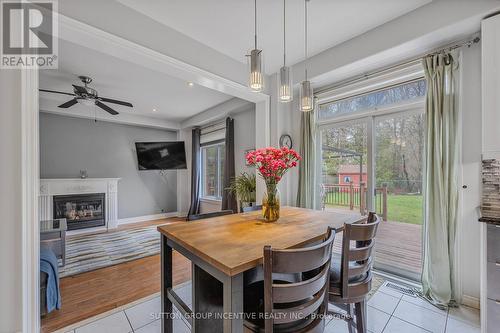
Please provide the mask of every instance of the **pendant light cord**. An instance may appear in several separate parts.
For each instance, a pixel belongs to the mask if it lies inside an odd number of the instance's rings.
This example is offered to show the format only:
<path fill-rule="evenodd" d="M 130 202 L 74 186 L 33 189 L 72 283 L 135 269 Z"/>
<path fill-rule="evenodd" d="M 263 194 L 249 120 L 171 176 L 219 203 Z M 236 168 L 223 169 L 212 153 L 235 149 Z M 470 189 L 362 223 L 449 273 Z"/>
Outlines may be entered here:
<path fill-rule="evenodd" d="M 283 67 L 287 66 L 286 65 L 286 0 L 283 0 Z"/>
<path fill-rule="evenodd" d="M 257 0 L 254 0 L 254 33 L 255 45 L 255 49 L 257 49 Z"/>
<path fill-rule="evenodd" d="M 305 34 L 305 79 L 307 82 L 307 69 L 308 51 L 308 8 L 307 4 L 308 0 L 306 0 L 304 1 L 305 5 L 305 12 L 304 10 L 305 16 L 305 30 L 304 28 Z"/>

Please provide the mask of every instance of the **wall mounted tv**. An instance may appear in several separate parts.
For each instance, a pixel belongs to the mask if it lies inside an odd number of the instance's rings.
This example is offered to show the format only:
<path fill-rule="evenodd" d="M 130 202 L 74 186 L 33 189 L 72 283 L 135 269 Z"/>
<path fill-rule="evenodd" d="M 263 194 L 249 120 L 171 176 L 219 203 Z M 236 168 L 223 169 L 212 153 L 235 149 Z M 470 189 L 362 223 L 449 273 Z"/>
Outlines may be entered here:
<path fill-rule="evenodd" d="M 138 161 L 138 166 L 139 170 L 157 170 L 180 169 L 185 169 L 187 168 L 184 142 L 180 141 L 175 142 L 135 142 Z"/>

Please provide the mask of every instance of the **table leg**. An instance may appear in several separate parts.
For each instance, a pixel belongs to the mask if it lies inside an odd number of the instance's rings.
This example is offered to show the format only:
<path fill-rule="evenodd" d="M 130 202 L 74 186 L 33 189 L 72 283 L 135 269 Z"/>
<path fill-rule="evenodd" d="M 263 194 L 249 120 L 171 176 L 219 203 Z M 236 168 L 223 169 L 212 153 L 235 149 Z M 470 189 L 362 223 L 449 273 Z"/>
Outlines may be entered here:
<path fill-rule="evenodd" d="M 231 318 L 224 319 L 223 326 L 223 333 L 243 333 L 243 325 L 244 321 L 242 316 L 243 312 L 243 273 L 231 277 L 229 275 L 223 285 L 223 311 L 226 316 L 230 314 Z"/>
<path fill-rule="evenodd" d="M 163 333 L 173 333 L 172 309 L 172 302 L 168 299 L 167 294 L 168 289 L 172 288 L 172 249 L 167 243 L 167 237 L 161 234 L 161 312 L 162 312 L 161 316 L 162 320 L 161 331 Z"/>

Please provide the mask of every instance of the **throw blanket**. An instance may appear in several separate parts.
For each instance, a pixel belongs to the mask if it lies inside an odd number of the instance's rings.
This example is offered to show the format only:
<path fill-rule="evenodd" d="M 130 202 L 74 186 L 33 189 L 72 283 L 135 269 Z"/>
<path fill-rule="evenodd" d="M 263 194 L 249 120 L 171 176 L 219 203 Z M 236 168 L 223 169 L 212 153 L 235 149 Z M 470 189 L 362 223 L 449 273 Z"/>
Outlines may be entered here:
<path fill-rule="evenodd" d="M 55 309 L 61 309 L 61 299 L 59 287 L 58 265 L 58 261 L 54 253 L 51 249 L 45 247 L 41 247 L 40 252 L 40 271 L 47 273 L 46 303 L 47 305 L 47 313 L 49 313 Z"/>

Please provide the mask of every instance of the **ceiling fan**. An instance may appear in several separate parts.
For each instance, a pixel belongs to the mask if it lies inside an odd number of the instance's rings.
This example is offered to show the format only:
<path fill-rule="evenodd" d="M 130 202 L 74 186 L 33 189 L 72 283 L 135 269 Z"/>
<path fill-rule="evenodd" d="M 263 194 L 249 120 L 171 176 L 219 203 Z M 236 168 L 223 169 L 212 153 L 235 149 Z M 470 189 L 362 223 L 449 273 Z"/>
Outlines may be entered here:
<path fill-rule="evenodd" d="M 92 78 L 85 76 L 77 76 L 82 82 L 85 86 L 79 86 L 72 84 L 74 93 L 69 93 L 51 90 L 39 89 L 40 91 L 45 92 L 61 94 L 73 96 L 75 97 L 69 101 L 62 104 L 57 107 L 62 108 L 68 108 L 80 102 L 81 103 L 87 105 L 92 105 L 94 104 L 112 115 L 118 115 L 119 113 L 107 105 L 101 102 L 112 103 L 129 107 L 134 107 L 131 103 L 113 99 L 103 97 L 99 97 L 97 90 L 96 90 L 87 86 L 92 82 Z"/>

